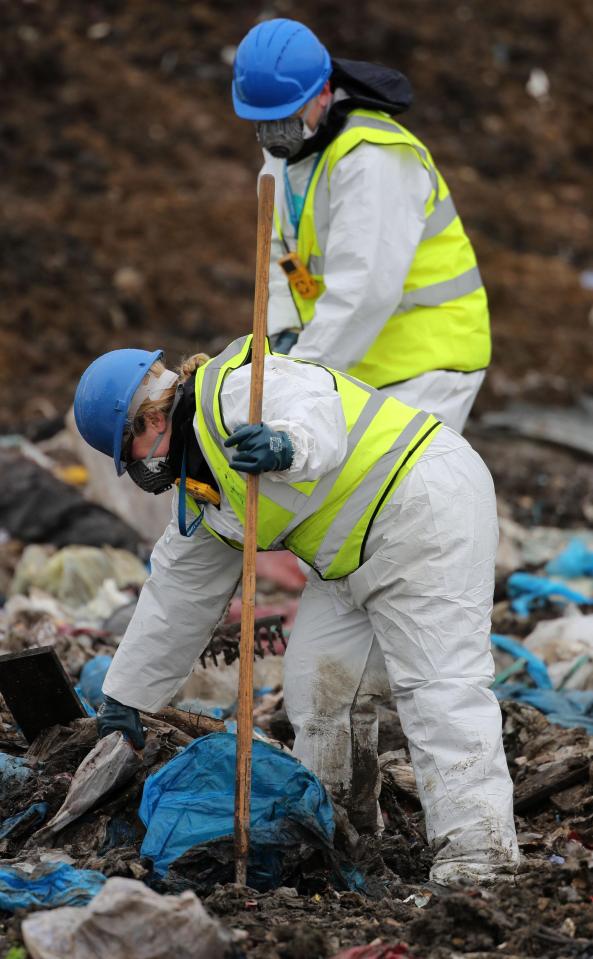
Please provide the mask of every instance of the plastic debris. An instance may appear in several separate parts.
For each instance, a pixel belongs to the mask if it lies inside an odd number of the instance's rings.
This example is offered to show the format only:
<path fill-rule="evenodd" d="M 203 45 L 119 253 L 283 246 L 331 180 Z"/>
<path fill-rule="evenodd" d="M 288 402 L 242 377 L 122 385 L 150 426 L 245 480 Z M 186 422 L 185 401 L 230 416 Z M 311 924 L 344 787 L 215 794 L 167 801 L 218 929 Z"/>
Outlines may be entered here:
<path fill-rule="evenodd" d="M 210 735 L 196 741 L 146 781 L 139 814 L 147 829 L 140 853 L 151 859 L 157 874 L 163 876 L 169 865 L 191 848 L 233 834 L 236 737 L 226 733 Z M 332 848 L 335 829 L 333 809 L 325 789 L 314 775 L 291 756 L 265 743 L 253 741 L 249 883 L 256 888 L 277 885 L 283 849 L 300 845 L 307 838 L 322 846 Z"/>
<path fill-rule="evenodd" d="M 491 640 L 494 645 L 517 658 L 525 661 L 525 668 L 538 687 L 543 688 L 553 688 L 553 684 L 548 673 L 545 663 L 537 656 L 532 652 L 524 647 L 521 643 L 508 637 L 497 634 L 491 634 Z M 494 684 L 496 685 L 501 681 L 499 676 Z"/>
<path fill-rule="evenodd" d="M 178 896 L 160 896 L 138 881 L 119 877 L 109 879 L 94 900 L 83 909 L 64 908 L 50 912 L 40 912 L 26 919 L 22 927 L 23 938 L 32 959 L 115 959 L 194 959 L 223 959 L 231 938 L 215 918 L 210 917 L 199 899 L 189 890 Z"/>
<path fill-rule="evenodd" d="M 118 589 L 131 586 L 138 588 L 144 583 L 147 573 L 144 565 L 133 553 L 108 547 L 100 548 L 89 546 L 68 546 L 52 554 L 46 550 L 44 560 L 38 547 L 25 549 L 11 585 L 11 593 L 24 593 L 34 586 L 45 591 L 67 605 L 75 608 L 87 604 L 95 597 L 106 580 L 113 580 Z M 130 600 L 124 597 L 125 604 Z"/>
<path fill-rule="evenodd" d="M 39 802 L 31 805 L 21 812 L 4 820 L 0 826 L 0 839 L 4 839 L 11 835 L 18 827 L 22 827 L 40 824 L 45 818 L 49 808 L 47 802 Z"/>
<path fill-rule="evenodd" d="M 79 684 L 81 693 L 86 701 L 95 709 L 104 701 L 104 696 L 102 692 L 102 686 L 107 672 L 112 661 L 112 656 L 108 655 L 99 655 L 88 661 L 81 671 Z"/>
<path fill-rule="evenodd" d="M 64 802 L 56 814 L 44 828 L 43 833 L 56 833 L 94 806 L 103 796 L 127 782 L 135 775 L 142 763 L 141 757 L 121 732 L 114 732 L 99 741 L 95 747 L 86 757 L 76 771 Z"/>
<path fill-rule="evenodd" d="M 28 781 L 33 775 L 32 771 L 24 758 L 20 757 L 15 757 L 4 753 L 0 753 L 0 799 L 3 799 L 9 791 L 15 786 L 22 785 Z"/>
<path fill-rule="evenodd" d="M 585 605 L 593 605 L 593 600 L 570 588 L 563 583 L 551 581 L 545 578 L 522 572 L 515 572 L 507 579 L 507 591 L 512 600 L 511 607 L 519 616 L 527 616 L 531 610 L 543 605 L 547 599 L 559 602 L 570 602 Z"/>
<path fill-rule="evenodd" d="M 28 909 L 34 907 L 54 907 L 67 905 L 74 906 L 84 905 L 98 892 L 105 882 L 105 876 L 98 871 L 77 869 L 66 863 L 45 863 L 31 868 L 25 864 L 0 866 L 0 909 L 10 912 L 20 909 Z"/>
<path fill-rule="evenodd" d="M 531 705 L 543 713 L 551 723 L 567 728 L 582 727 L 593 736 L 593 691 L 561 691 L 550 689 L 533 688 L 522 684 L 503 684 L 492 689 L 499 700 L 509 699 Z"/>
<path fill-rule="evenodd" d="M 546 572 L 552 575 L 568 578 L 575 578 L 583 576 L 593 576 L 593 551 L 588 549 L 585 543 L 580 538 L 574 538 L 563 551 L 546 565 Z"/>

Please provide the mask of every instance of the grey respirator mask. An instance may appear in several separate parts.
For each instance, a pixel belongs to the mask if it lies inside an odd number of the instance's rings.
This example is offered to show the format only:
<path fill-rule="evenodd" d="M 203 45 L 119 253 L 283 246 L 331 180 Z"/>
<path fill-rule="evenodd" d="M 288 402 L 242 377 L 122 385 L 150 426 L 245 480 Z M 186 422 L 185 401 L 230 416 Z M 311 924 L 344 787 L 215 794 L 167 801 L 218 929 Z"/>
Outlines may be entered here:
<path fill-rule="evenodd" d="M 284 119 L 269 121 L 256 122 L 256 133 L 257 139 L 261 146 L 275 157 L 285 159 L 289 159 L 295 156 L 301 148 L 304 140 L 304 131 L 305 127 L 303 118 L 299 116 L 292 116 Z"/>

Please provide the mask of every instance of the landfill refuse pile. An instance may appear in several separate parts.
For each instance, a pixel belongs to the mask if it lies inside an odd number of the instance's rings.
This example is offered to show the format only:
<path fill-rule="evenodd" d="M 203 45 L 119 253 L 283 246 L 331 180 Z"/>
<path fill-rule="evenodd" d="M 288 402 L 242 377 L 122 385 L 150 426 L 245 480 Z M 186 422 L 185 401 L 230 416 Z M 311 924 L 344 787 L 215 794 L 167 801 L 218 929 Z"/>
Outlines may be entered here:
<path fill-rule="evenodd" d="M 518 956 L 593 957 L 593 532 L 589 524 L 593 471 L 589 456 L 498 431 L 482 423 L 473 425 L 474 439 L 499 480 L 500 539 L 492 638 L 507 757 L 515 786 L 515 811 L 522 863 L 515 882 L 480 888 L 469 885 L 439 887 L 427 881 L 431 861 L 414 774 L 396 710 L 388 705 L 380 708 L 381 807 L 385 827 L 380 841 L 361 838 L 315 776 L 290 755 L 293 733 L 282 705 L 282 657 L 305 577 L 289 554 L 261 554 L 258 573 L 251 843 L 247 887 L 235 886 L 232 842 L 240 597 L 234 598 L 209 647 L 173 701 L 157 715 L 142 714 L 147 746 L 138 752 L 119 731 L 98 741 L 94 715 L 102 700 L 102 680 L 132 614 L 148 571 L 145 544 L 131 552 L 114 546 L 20 541 L 6 526 L 0 540 L 0 836 L 0 954 L 15 959 L 169 956 L 372 959 Z M 50 478 L 85 494 L 85 473 L 64 472 L 68 443 L 66 431 L 37 453 Z"/>

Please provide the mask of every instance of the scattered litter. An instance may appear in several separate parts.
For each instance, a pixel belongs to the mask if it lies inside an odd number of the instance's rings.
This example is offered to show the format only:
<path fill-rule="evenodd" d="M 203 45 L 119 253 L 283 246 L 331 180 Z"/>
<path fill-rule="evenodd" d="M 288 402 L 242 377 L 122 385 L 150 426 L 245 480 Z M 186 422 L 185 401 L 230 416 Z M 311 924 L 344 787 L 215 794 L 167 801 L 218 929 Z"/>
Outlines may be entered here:
<path fill-rule="evenodd" d="M 570 602 L 582 605 L 593 605 L 593 600 L 560 582 L 551 581 L 545 578 L 522 572 L 516 572 L 511 575 L 507 581 L 507 591 L 512 600 L 511 607 L 519 616 L 527 616 L 532 609 L 542 606 L 548 600 L 559 602 Z"/>
<path fill-rule="evenodd" d="M 121 732 L 113 732 L 99 741 L 93 750 L 89 753 L 76 771 L 64 803 L 43 830 L 43 836 L 56 833 L 97 804 L 103 797 L 132 779 L 142 764 L 140 756 Z M 38 834 L 37 841 L 41 838 Z"/>
<path fill-rule="evenodd" d="M 524 645 L 513 639 L 493 633 L 490 640 L 494 645 L 515 657 L 518 662 L 522 662 L 525 668 L 537 686 L 541 688 L 552 688 L 553 685 L 544 662 Z M 500 674 L 495 681 L 495 685 L 499 685 L 514 670 L 511 666 L 506 672 L 506 676 Z"/>
<path fill-rule="evenodd" d="M 4 820 L 0 826 L 0 839 L 5 839 L 21 827 L 26 826 L 26 827 L 35 826 L 43 822 L 47 814 L 49 808 L 47 802 L 34 803 L 21 812 Z"/>
<path fill-rule="evenodd" d="M 88 703 L 96 710 L 104 700 L 104 696 L 102 692 L 102 686 L 107 672 L 112 661 L 112 656 L 104 654 L 96 656 L 85 664 L 81 672 L 79 685 L 80 691 Z"/>
<path fill-rule="evenodd" d="M 593 691 L 561 691 L 550 689 L 534 688 L 519 684 L 507 684 L 503 683 L 493 689 L 498 699 L 508 699 L 529 704 L 545 714 L 551 723 L 568 728 L 583 726 L 593 737 Z"/>
<path fill-rule="evenodd" d="M 75 608 L 86 605 L 95 597 L 106 580 L 113 580 L 117 589 L 129 587 L 140 589 L 148 575 L 144 564 L 132 553 L 107 546 L 103 548 L 88 546 L 69 546 L 53 553 L 37 546 L 26 548 L 16 570 L 10 593 L 27 593 L 31 587 L 36 587 L 53 596 L 61 602 Z M 125 604 L 130 600 L 124 595 Z"/>
<path fill-rule="evenodd" d="M 546 572 L 551 575 L 569 578 L 575 578 L 583 576 L 593 576 L 593 551 L 588 549 L 585 543 L 579 538 L 574 538 L 563 551 L 546 565 Z"/>
<path fill-rule="evenodd" d="M 11 756 L 4 753 L 0 753 L 0 798 L 4 798 L 8 792 L 16 785 L 20 786 L 27 782 L 33 776 L 33 772 L 24 758 Z"/>
<path fill-rule="evenodd" d="M 78 489 L 57 479 L 48 469 L 24 455 L 17 448 L 9 449 L 3 442 L 0 451 L 0 470 L 3 480 L 0 490 L 0 525 L 14 537 L 26 543 L 52 543 L 59 548 L 74 543 L 101 547 L 106 544 L 135 552 L 139 544 L 139 536 L 126 522 L 99 506 L 86 501 Z"/>
<path fill-rule="evenodd" d="M 105 882 L 105 876 L 98 871 L 77 869 L 65 862 L 42 864 L 32 867 L 27 864 L 9 865 L 0 863 L 0 909 L 10 912 L 20 909 L 28 909 L 35 907 L 79 906 L 84 905 L 98 892 Z"/>
<path fill-rule="evenodd" d="M 66 908 L 49 912 L 40 912 L 26 919 L 22 928 L 24 941 L 33 959 L 116 959 L 201 959 L 222 959 L 232 938 L 209 914 L 194 893 L 187 891 L 176 897 L 159 895 L 137 880 L 111 877 L 90 904 L 81 909 Z"/>

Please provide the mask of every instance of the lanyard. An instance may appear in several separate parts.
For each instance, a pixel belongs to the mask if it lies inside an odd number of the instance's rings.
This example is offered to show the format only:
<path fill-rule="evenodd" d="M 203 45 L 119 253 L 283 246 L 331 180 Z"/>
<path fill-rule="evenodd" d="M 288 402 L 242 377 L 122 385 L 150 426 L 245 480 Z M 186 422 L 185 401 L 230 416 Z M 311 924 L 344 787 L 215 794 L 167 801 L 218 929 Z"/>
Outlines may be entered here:
<path fill-rule="evenodd" d="M 178 528 L 182 536 L 189 537 L 193 534 L 202 521 L 204 516 L 204 508 L 201 509 L 200 513 L 192 522 L 187 529 L 186 522 L 186 448 L 184 447 L 181 468 L 178 499 Z"/>
<path fill-rule="evenodd" d="M 295 195 L 291 186 L 287 171 L 287 163 L 285 160 L 283 171 L 285 195 L 289 218 L 293 228 L 295 237 L 298 237 L 298 233 L 303 210 L 307 194 L 322 154 L 318 154 L 312 168 L 303 196 Z"/>

